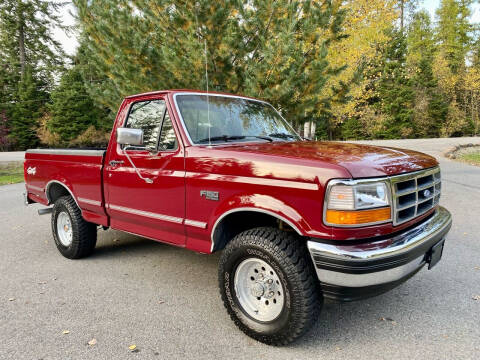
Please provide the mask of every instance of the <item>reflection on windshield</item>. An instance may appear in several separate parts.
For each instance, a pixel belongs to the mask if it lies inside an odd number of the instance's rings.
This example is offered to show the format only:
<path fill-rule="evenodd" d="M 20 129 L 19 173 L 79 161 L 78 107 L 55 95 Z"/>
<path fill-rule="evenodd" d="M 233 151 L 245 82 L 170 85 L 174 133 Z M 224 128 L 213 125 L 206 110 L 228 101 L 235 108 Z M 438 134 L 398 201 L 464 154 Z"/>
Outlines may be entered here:
<path fill-rule="evenodd" d="M 177 104 L 189 135 L 194 143 L 217 142 L 239 142 L 253 139 L 283 141 L 301 140 L 271 105 L 253 100 L 232 97 L 209 95 L 207 105 L 207 95 L 201 94 L 178 94 L 176 98 Z"/>

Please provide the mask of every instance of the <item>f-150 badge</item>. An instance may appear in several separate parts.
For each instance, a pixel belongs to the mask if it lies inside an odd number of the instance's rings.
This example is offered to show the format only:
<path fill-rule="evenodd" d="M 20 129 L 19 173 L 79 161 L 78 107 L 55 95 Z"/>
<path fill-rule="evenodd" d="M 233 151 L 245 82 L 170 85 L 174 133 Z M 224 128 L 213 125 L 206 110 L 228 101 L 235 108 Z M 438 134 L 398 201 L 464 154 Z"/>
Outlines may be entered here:
<path fill-rule="evenodd" d="M 219 199 L 219 192 L 206 190 L 201 190 L 200 192 L 200 196 L 203 197 L 205 197 L 205 199 L 218 201 Z"/>
<path fill-rule="evenodd" d="M 31 175 L 35 175 L 36 173 L 36 167 L 28 167 L 27 170 L 27 174 Z"/>

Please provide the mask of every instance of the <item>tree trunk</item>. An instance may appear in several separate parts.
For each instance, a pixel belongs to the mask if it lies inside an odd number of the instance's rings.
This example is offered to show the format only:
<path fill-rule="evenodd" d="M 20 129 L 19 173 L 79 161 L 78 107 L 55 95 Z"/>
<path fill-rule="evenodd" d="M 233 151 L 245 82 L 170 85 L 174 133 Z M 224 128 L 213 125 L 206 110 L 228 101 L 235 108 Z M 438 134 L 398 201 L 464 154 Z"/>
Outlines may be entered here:
<path fill-rule="evenodd" d="M 404 4 L 405 0 L 401 0 L 400 3 L 400 19 L 401 25 L 400 23 L 401 33 L 403 33 L 404 27 Z"/>
<path fill-rule="evenodd" d="M 25 75 L 26 61 L 25 40 L 24 26 L 25 26 L 23 15 L 22 13 L 23 9 L 19 8 L 21 9 L 16 10 L 18 11 L 18 32 L 19 30 L 18 37 L 19 55 L 21 74 L 21 78 L 23 79 Z"/>

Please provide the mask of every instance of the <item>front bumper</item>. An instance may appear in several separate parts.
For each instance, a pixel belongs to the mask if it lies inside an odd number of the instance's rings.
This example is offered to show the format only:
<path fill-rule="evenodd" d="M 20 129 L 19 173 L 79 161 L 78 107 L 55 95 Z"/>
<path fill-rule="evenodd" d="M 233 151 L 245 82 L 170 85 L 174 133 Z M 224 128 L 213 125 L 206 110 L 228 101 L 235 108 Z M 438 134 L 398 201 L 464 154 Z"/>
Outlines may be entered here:
<path fill-rule="evenodd" d="M 451 214 L 444 208 L 439 206 L 431 217 L 419 224 L 399 234 L 370 241 L 345 244 L 341 242 L 322 242 L 318 240 L 308 241 L 308 247 L 325 297 L 346 301 L 350 301 L 377 295 L 393 288 L 408 279 L 421 269 L 428 261 L 429 253 L 433 246 L 444 241 L 452 223 Z"/>

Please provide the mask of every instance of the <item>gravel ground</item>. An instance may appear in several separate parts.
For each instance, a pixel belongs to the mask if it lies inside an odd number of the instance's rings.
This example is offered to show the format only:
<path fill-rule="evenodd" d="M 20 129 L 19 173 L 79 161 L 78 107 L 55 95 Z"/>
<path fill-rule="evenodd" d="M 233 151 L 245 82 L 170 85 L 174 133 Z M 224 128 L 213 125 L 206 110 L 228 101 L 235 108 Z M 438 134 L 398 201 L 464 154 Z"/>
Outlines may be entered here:
<path fill-rule="evenodd" d="M 454 223 L 447 240 L 443 259 L 432 271 L 424 270 L 403 285 L 384 295 L 353 303 L 326 302 L 320 318 L 310 333 L 299 341 L 287 347 L 275 348 L 255 342 L 238 331 L 224 310 L 217 289 L 218 254 L 207 256 L 114 231 L 100 231 L 97 252 L 88 259 L 73 261 L 61 257 L 52 241 L 49 216 L 37 216 L 38 205 L 24 207 L 21 196 L 24 184 L 0 186 L 0 285 L 0 359 L 210 359 L 215 358 L 298 359 L 478 359 L 480 352 L 480 300 L 473 299 L 480 294 L 480 221 L 480 168 L 441 158 L 443 191 L 441 203 L 453 213 Z M 451 139 L 379 142 L 383 145 L 413 148 L 438 156 L 455 144 Z M 136 345 L 135 351 L 128 350 L 130 345 Z M 87 345 L 94 338 L 97 344 Z"/>

